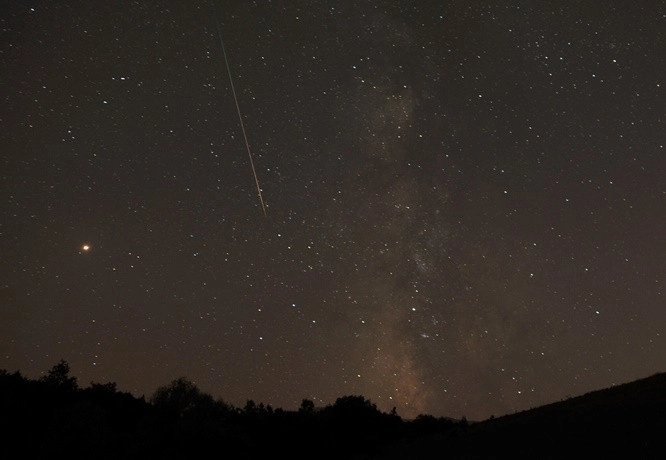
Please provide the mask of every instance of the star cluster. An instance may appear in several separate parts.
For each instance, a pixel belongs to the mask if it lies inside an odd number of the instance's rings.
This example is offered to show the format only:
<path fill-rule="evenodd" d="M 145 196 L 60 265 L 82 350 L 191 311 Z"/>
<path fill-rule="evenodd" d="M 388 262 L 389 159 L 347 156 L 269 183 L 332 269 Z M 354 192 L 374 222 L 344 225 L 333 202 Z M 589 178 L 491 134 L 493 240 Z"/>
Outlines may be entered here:
<path fill-rule="evenodd" d="M 187 376 L 204 390 L 240 406 L 247 398 L 291 410 L 306 397 L 323 406 L 344 395 L 363 395 L 388 412 L 393 406 L 405 418 L 421 414 L 479 419 L 520 410 L 663 371 L 666 364 L 666 243 L 666 164 L 663 91 L 666 11 L 659 2 L 484 2 L 208 2 L 10 2 L 0 16 L 0 128 L 0 272 L 0 367 L 36 376 L 64 357 L 81 381 L 116 381 L 119 389 L 147 395 L 176 377 Z M 221 46 L 223 40 L 266 209 L 264 217 L 252 174 Z"/>

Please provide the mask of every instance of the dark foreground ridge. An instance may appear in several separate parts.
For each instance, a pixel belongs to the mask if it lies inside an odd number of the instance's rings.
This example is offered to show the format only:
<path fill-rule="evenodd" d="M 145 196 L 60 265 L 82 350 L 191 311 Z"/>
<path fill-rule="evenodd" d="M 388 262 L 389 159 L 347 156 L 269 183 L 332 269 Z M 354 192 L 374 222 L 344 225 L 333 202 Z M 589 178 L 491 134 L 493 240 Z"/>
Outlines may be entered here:
<path fill-rule="evenodd" d="M 414 420 L 404 420 L 394 412 L 384 413 L 362 396 L 342 396 L 332 405 L 317 409 L 312 401 L 304 399 L 298 411 L 288 411 L 248 400 L 244 408 L 237 408 L 200 391 L 190 380 L 180 378 L 157 390 L 149 400 L 118 391 L 114 383 L 93 383 L 87 388 L 79 388 L 76 377 L 70 376 L 67 362 L 61 361 L 39 380 L 28 379 L 19 374 L 0 370 L 0 458 L 127 459 L 226 458 L 241 459 L 286 457 L 309 459 L 387 459 L 578 458 L 585 455 L 594 458 L 662 458 L 666 449 L 666 374 L 661 374 L 526 411 L 474 423 L 422 414 Z"/>
<path fill-rule="evenodd" d="M 660 373 L 653 376 L 517 413 L 470 424 L 462 431 L 451 430 L 425 436 L 414 443 L 394 446 L 390 454 L 383 457 L 388 459 L 407 458 L 414 459 L 437 458 L 468 459 L 559 459 L 585 458 L 660 459 L 666 458 L 666 373 Z"/>

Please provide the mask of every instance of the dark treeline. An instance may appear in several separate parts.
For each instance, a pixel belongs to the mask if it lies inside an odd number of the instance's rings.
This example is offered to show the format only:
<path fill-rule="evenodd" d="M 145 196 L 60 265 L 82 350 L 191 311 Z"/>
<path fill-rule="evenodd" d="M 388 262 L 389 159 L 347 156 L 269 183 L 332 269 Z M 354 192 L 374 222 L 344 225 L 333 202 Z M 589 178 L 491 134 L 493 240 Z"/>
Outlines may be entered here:
<path fill-rule="evenodd" d="M 84 389 L 79 386 L 66 361 L 60 361 L 44 376 L 33 381 L 16 372 L 0 371 L 0 458 L 126 459 L 227 458 L 238 459 L 263 458 L 320 459 L 510 459 L 619 458 L 663 459 L 666 451 L 666 374 L 661 374 L 536 408 L 474 423 L 422 414 L 413 420 L 404 420 L 394 411 L 385 414 L 361 395 L 342 396 L 329 406 L 318 407 L 310 400 L 304 398 L 299 409 L 289 411 L 248 400 L 243 408 L 235 407 L 202 391 L 188 379 L 181 378 L 157 389 L 148 400 L 118 390 L 115 383 L 92 383 Z"/>
<path fill-rule="evenodd" d="M 310 400 L 304 399 L 298 410 L 289 411 L 248 400 L 243 408 L 235 407 L 202 391 L 187 379 L 181 378 L 157 389 L 149 399 L 118 391 L 115 383 L 91 383 L 87 388 L 80 388 L 75 377 L 71 376 L 68 363 L 63 360 L 57 364 L 44 376 L 36 380 L 29 379 L 16 372 L 0 371 L 0 438 L 4 439 L 0 446 L 0 458 L 88 458 L 103 459 L 154 458 L 258 458 L 285 454 L 292 458 L 368 458 L 378 456 L 388 444 L 400 440 L 407 442 L 430 433 L 465 429 L 467 422 L 423 415 L 407 422 L 394 412 L 384 413 L 362 396 L 342 396 L 334 404 L 319 408 Z"/>

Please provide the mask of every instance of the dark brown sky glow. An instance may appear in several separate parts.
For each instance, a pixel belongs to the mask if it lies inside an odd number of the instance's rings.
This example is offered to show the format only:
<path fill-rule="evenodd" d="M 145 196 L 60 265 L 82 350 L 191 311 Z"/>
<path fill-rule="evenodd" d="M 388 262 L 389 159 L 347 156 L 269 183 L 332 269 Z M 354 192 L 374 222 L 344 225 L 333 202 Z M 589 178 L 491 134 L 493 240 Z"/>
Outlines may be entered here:
<path fill-rule="evenodd" d="M 34 377 L 66 358 L 81 383 L 116 381 L 120 390 L 147 395 L 178 376 L 187 376 L 203 390 L 239 406 L 249 399 L 287 409 L 296 408 L 305 397 L 323 406 L 344 395 L 362 395 L 387 411 L 394 407 L 405 418 L 421 413 L 475 419 L 517 411 L 666 370 L 666 172 L 664 92 L 666 9 L 663 2 L 356 2 L 219 2 L 215 11 L 209 2 L 11 2 L 0 11 L 0 274 L 0 367 Z M 266 211 L 261 209 L 213 15 L 217 13 Z"/>

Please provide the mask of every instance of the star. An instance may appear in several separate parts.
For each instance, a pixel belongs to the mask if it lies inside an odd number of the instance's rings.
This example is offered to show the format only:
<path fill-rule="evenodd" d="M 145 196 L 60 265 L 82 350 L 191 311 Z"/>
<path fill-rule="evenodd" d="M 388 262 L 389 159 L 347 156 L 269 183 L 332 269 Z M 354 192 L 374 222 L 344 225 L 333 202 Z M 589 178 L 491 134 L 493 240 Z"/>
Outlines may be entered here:
<path fill-rule="evenodd" d="M 653 2 L 620 2 L 602 15 L 582 2 L 558 2 L 557 8 L 505 5 L 512 2 L 390 2 L 368 1 L 351 10 L 296 0 L 276 9 L 268 2 L 167 2 L 171 8 L 149 8 L 141 1 L 104 9 L 78 8 L 82 1 L 64 0 L 30 8 L 8 1 L 0 47 L 3 101 L 0 110 L 3 194 L 0 204 L 1 303 L 13 320 L 0 322 L 0 368 L 38 375 L 63 357 L 82 382 L 113 379 L 121 389 L 147 395 L 181 374 L 231 404 L 244 404 L 249 398 L 289 410 L 314 393 L 325 404 L 351 391 L 411 419 L 421 414 L 476 419 L 513 412 L 663 370 L 666 357 L 665 261 L 666 198 L 663 129 L 663 72 L 659 72 L 663 15 Z"/>

